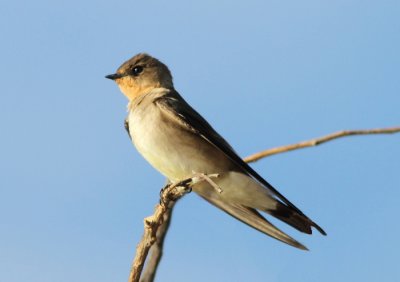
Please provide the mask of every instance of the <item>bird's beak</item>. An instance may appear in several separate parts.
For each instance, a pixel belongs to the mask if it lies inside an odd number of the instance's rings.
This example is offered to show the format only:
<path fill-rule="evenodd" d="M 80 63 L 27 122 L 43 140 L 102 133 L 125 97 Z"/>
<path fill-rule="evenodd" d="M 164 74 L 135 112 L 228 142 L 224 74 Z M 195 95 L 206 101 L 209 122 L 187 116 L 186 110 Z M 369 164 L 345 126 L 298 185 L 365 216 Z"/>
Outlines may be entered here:
<path fill-rule="evenodd" d="M 115 80 L 123 77 L 127 75 L 123 74 L 120 74 L 117 73 L 113 74 L 107 75 L 104 77 L 112 80 Z"/>

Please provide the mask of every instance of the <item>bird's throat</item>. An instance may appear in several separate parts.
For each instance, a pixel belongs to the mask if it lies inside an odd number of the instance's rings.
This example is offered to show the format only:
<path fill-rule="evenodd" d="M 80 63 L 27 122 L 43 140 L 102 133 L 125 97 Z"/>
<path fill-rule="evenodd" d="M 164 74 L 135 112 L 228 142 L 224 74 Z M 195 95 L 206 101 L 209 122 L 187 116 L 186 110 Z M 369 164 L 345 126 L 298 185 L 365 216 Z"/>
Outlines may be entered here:
<path fill-rule="evenodd" d="M 136 98 L 146 94 L 152 91 L 153 89 L 158 88 L 158 85 L 154 86 L 142 86 L 138 85 L 127 79 L 118 79 L 117 83 L 121 91 L 128 99 L 130 101 L 134 100 Z"/>

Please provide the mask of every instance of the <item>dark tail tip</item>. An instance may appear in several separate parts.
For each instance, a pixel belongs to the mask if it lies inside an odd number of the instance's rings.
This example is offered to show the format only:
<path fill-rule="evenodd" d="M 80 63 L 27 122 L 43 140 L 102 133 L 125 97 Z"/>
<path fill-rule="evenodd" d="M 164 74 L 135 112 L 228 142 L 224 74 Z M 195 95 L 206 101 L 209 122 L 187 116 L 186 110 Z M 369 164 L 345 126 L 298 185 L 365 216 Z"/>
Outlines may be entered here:
<path fill-rule="evenodd" d="M 303 214 L 298 213 L 290 207 L 287 206 L 279 202 L 275 210 L 268 210 L 267 212 L 273 216 L 283 221 L 289 225 L 302 232 L 308 234 L 312 234 L 312 227 L 316 228 L 322 235 L 327 235 L 325 231 L 318 225 Z"/>
<path fill-rule="evenodd" d="M 318 230 L 322 235 L 326 236 L 327 234 L 321 227 L 314 222 L 312 222 L 312 226 Z"/>

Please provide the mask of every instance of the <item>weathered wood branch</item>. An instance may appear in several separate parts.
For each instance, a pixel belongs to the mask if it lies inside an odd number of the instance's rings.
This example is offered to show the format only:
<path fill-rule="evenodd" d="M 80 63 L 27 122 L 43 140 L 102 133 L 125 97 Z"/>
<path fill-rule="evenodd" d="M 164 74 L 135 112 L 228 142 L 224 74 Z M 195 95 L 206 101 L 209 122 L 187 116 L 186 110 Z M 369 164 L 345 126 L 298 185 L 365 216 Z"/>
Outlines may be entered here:
<path fill-rule="evenodd" d="M 142 238 L 136 249 L 136 254 L 132 264 L 128 282 L 139 282 L 144 265 L 150 249 L 156 241 L 161 251 L 167 229 L 162 235 L 158 232 L 168 228 L 168 224 L 170 220 L 173 206 L 177 200 L 187 193 L 191 191 L 190 186 L 192 179 L 187 179 L 172 185 L 168 185 L 160 191 L 160 203 L 155 208 L 155 213 L 151 216 L 144 219 L 144 233 Z M 154 269 L 153 273 L 146 272 L 148 278 L 142 279 L 142 281 L 153 281 L 149 279 L 154 279 L 156 269 L 162 254 L 158 254 L 158 258 L 156 256 L 154 261 L 149 266 Z M 157 240 L 157 235 L 159 236 Z"/>

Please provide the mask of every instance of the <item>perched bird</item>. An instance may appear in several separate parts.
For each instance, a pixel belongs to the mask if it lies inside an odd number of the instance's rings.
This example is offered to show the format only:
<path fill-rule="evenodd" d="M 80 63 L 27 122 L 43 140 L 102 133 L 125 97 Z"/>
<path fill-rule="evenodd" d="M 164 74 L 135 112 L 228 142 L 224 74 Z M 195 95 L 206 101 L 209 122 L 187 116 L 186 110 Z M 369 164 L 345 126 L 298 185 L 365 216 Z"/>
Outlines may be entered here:
<path fill-rule="evenodd" d="M 323 229 L 310 219 L 263 178 L 238 156 L 232 147 L 211 127 L 209 123 L 186 102 L 174 88 L 172 76 L 167 66 L 158 60 L 146 54 L 141 53 L 128 60 L 120 66 L 115 74 L 107 75 L 106 78 L 114 80 L 122 92 L 129 100 L 128 109 L 129 113 L 125 122 L 125 126 L 133 143 L 146 160 L 172 183 L 192 177 L 197 174 L 204 175 L 207 181 L 200 181 L 193 185 L 192 190 L 209 202 L 232 216 L 254 228 L 270 236 L 297 248 L 307 250 L 306 247 L 277 228 L 264 218 L 258 211 L 261 211 L 281 220 L 298 230 L 308 234 L 312 233 L 311 227 L 316 228 L 321 234 L 326 235 Z M 217 178 L 210 178 L 214 174 L 218 174 Z"/>

